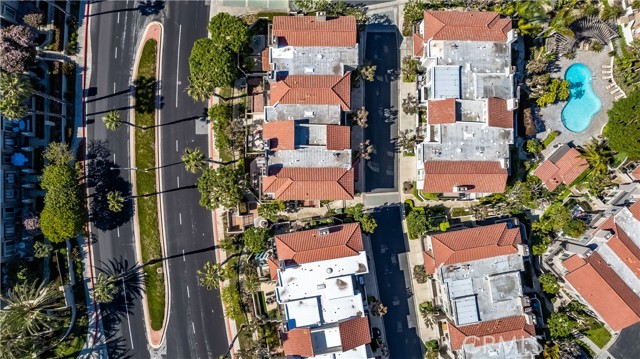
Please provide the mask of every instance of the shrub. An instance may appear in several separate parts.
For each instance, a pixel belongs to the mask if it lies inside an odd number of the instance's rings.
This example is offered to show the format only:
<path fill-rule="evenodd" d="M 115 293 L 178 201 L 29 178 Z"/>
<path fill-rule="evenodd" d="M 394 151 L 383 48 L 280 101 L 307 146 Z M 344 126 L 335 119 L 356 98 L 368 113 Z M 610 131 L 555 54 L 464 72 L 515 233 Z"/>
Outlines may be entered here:
<path fill-rule="evenodd" d="M 424 265 L 415 265 L 413 268 L 413 276 L 416 281 L 420 284 L 424 284 L 425 283 L 429 280 L 430 276 L 431 275 L 427 274 L 426 270 Z"/>
<path fill-rule="evenodd" d="M 560 289 L 560 286 L 557 279 L 554 274 L 548 273 L 544 273 L 539 277 L 539 281 L 542 287 L 542 289 L 545 293 L 552 294 L 554 295 L 559 293 Z"/>
<path fill-rule="evenodd" d="M 450 229 L 450 223 L 448 222 L 442 222 L 439 224 L 440 230 L 440 231 L 445 232 L 449 229 Z"/>

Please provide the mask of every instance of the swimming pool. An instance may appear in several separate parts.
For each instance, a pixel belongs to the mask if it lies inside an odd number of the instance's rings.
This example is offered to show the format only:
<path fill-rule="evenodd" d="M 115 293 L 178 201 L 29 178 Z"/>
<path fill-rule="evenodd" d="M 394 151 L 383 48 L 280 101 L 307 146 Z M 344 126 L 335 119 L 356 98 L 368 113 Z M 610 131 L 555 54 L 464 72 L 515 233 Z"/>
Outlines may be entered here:
<path fill-rule="evenodd" d="M 588 128 L 594 115 L 601 109 L 602 103 L 593 90 L 592 85 L 592 74 L 588 67 L 583 64 L 579 63 L 573 65 L 568 68 L 565 74 L 565 79 L 570 82 L 570 95 L 569 100 L 563 109 L 561 115 L 564 126 L 569 130 L 573 132 L 583 132 Z"/>

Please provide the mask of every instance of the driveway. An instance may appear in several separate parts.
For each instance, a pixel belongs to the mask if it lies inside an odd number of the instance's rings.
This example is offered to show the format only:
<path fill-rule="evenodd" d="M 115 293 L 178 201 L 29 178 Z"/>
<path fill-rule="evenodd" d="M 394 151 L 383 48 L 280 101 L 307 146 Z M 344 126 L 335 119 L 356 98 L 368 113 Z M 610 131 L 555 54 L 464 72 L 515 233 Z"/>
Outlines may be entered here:
<path fill-rule="evenodd" d="M 376 77 L 373 82 L 366 82 L 365 89 L 365 107 L 369 111 L 368 126 L 365 131 L 365 138 L 370 140 L 375 149 L 370 160 L 366 162 L 365 179 L 367 192 L 394 191 L 396 186 L 396 156 L 395 144 L 391 141 L 397 137 L 397 126 L 395 121 L 390 122 L 385 116 L 385 112 L 394 118 L 394 112 L 399 110 L 398 106 L 397 85 L 394 74 L 399 70 L 397 31 L 396 26 L 377 26 L 375 32 L 367 31 L 366 36 L 366 42 L 365 59 L 370 61 L 377 66 Z"/>
<path fill-rule="evenodd" d="M 372 249 L 375 265 L 381 301 L 388 307 L 388 313 L 383 317 L 385 325 L 386 336 L 391 358 L 416 359 L 423 359 L 423 345 L 418 335 L 414 323 L 409 328 L 409 321 L 414 322 L 416 317 L 412 317 L 413 300 L 407 290 L 410 286 L 410 272 L 407 262 L 408 245 L 405 240 L 402 232 L 400 206 L 388 206 L 377 209 L 373 214 L 378 224 L 378 228 L 371 238 Z"/>

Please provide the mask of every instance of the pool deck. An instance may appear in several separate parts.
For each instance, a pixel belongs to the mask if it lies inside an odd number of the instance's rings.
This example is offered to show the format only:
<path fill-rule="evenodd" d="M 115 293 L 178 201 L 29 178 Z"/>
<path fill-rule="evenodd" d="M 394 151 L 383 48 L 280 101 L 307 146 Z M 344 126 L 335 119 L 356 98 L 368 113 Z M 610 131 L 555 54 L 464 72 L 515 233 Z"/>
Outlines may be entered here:
<path fill-rule="evenodd" d="M 546 131 L 537 134 L 536 137 L 542 140 L 554 129 L 560 133 L 543 154 L 546 158 L 558 145 L 573 142 L 574 145 L 581 145 L 600 135 L 603 128 L 607 122 L 607 112 L 611 107 L 614 100 L 614 96 L 610 94 L 606 87 L 611 84 L 610 80 L 603 80 L 602 65 L 610 65 L 609 47 L 605 47 L 600 53 L 589 51 L 577 50 L 575 59 L 571 60 L 561 57 L 557 63 L 558 70 L 551 75 L 564 79 L 564 73 L 570 66 L 577 63 L 581 63 L 587 66 L 590 70 L 593 76 L 592 85 L 594 91 L 601 101 L 602 106 L 599 112 L 592 118 L 591 123 L 585 131 L 578 133 L 572 132 L 565 128 L 561 119 L 561 112 L 567 102 L 559 102 L 541 109 L 540 112 L 541 119 L 544 123 Z"/>

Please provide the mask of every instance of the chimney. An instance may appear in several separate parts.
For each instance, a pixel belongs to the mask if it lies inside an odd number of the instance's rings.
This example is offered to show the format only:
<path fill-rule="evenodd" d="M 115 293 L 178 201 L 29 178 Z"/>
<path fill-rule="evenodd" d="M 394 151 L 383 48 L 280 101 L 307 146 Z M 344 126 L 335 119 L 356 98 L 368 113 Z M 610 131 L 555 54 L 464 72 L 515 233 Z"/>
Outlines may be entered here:
<path fill-rule="evenodd" d="M 322 11 L 318 11 L 316 14 L 316 20 L 319 21 L 323 22 L 326 21 L 326 12 Z"/>

